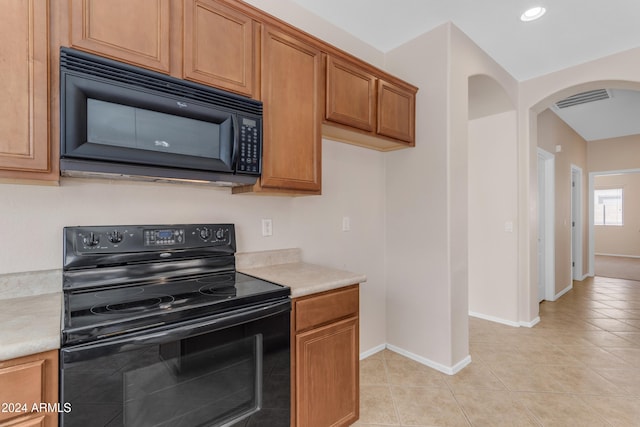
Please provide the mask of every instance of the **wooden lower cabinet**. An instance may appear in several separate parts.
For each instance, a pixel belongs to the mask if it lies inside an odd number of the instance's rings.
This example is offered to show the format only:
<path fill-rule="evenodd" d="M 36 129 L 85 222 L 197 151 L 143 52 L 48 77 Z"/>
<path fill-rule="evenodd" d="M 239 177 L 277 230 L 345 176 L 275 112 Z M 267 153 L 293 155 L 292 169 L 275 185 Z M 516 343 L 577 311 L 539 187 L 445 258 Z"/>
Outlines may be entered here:
<path fill-rule="evenodd" d="M 358 420 L 359 414 L 359 291 L 358 284 L 349 287 L 295 299 L 292 315 L 293 322 L 292 375 L 293 398 L 292 425 L 299 427 L 332 427 L 349 426 Z"/>
<path fill-rule="evenodd" d="M 55 349 L 50 351 L 0 362 L 0 415 L 0 427 L 30 427 L 34 426 L 47 427 L 54 427 L 58 425 L 58 414 L 57 410 L 58 394 L 58 353 Z"/>

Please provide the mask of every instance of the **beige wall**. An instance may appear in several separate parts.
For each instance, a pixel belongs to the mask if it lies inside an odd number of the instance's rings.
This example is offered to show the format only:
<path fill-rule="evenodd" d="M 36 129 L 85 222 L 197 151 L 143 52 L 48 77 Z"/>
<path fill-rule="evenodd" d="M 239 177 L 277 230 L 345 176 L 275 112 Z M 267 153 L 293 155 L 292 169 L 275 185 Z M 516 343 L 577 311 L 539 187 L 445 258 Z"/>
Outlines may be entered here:
<path fill-rule="evenodd" d="M 623 188 L 623 226 L 606 226 L 594 225 L 595 254 L 618 255 L 625 256 L 640 257 L 640 172 L 609 175 L 599 175 L 594 177 L 594 189 Z"/>
<path fill-rule="evenodd" d="M 622 137 L 588 142 L 588 168 L 590 172 L 607 171 L 617 171 L 640 168 L 640 135 Z"/>
<path fill-rule="evenodd" d="M 515 110 L 470 121 L 469 128 L 469 310 L 473 315 L 509 324 L 518 324 L 517 249 L 517 231 L 515 227 L 517 216 L 517 182 L 513 178 L 517 173 L 516 115 Z"/>
<path fill-rule="evenodd" d="M 588 204 L 587 142 L 548 108 L 538 115 L 538 147 L 554 155 L 555 159 L 555 288 L 555 296 L 572 285 L 573 276 L 572 267 L 572 242 L 571 237 L 572 225 L 571 196 L 572 198 L 571 170 L 572 164 L 582 169 L 582 220 L 583 246 L 581 253 L 583 270 L 582 275 L 586 274 L 587 268 L 588 228 Z M 561 148 L 561 152 L 555 152 L 558 144 Z"/>
<path fill-rule="evenodd" d="M 469 264 L 468 187 L 468 129 L 469 77 L 480 74 L 489 76 L 501 85 L 513 104 L 517 96 L 517 82 L 452 24 L 446 24 L 411 41 L 387 54 L 386 65 L 388 69 L 420 87 L 417 100 L 416 149 L 386 154 L 386 200 L 387 337 L 390 344 L 433 366 L 446 370 L 454 369 L 468 361 Z"/>

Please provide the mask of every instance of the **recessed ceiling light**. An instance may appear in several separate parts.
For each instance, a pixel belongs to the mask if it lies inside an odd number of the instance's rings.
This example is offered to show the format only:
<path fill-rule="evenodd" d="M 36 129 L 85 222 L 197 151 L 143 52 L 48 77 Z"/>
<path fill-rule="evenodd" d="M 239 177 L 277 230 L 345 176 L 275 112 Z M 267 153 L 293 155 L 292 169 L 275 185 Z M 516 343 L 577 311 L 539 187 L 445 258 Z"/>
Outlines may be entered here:
<path fill-rule="evenodd" d="M 533 7 L 524 12 L 521 16 L 520 19 L 525 22 L 536 20 L 545 14 L 546 10 L 544 7 Z"/>

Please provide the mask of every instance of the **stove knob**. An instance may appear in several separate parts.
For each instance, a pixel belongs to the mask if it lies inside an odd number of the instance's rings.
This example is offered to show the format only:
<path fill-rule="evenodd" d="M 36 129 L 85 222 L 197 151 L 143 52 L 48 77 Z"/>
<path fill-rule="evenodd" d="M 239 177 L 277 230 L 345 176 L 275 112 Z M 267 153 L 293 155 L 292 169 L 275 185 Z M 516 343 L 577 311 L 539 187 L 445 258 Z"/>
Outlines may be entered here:
<path fill-rule="evenodd" d="M 120 243 L 123 239 L 123 235 L 119 231 L 115 230 L 114 231 L 107 234 L 108 239 L 111 243 L 116 244 Z"/>
<path fill-rule="evenodd" d="M 99 236 L 95 236 L 94 232 L 90 232 L 89 235 L 84 237 L 83 239 L 83 243 L 87 246 L 91 247 L 96 246 L 99 244 L 100 240 Z"/>
<path fill-rule="evenodd" d="M 216 239 L 221 240 L 225 239 L 224 238 L 225 232 L 223 228 L 218 228 L 215 233 L 215 235 Z"/>
<path fill-rule="evenodd" d="M 202 227 L 204 228 L 199 229 L 199 235 L 202 240 L 206 240 L 210 237 L 212 233 L 210 229 L 206 227 Z"/>

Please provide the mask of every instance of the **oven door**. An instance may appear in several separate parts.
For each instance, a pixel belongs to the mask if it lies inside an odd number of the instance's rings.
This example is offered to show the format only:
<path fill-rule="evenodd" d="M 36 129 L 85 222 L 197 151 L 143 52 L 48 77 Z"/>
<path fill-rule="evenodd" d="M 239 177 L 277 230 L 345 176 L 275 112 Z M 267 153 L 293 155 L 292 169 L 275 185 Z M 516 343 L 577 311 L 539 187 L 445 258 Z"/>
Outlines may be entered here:
<path fill-rule="evenodd" d="M 60 406 L 68 409 L 60 414 L 60 426 L 139 426 L 290 426 L 290 299 L 237 310 L 227 314 L 174 325 L 158 327 L 144 333 L 136 333 L 60 349 Z"/>

